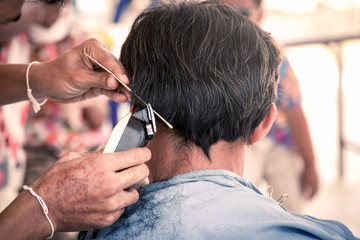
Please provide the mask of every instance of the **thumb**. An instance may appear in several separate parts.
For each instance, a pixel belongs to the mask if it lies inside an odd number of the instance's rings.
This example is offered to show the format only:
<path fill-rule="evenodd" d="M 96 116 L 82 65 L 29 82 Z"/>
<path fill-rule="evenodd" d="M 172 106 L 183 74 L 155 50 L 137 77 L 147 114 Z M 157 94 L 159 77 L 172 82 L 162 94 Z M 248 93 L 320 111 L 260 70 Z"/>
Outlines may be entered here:
<path fill-rule="evenodd" d="M 125 71 L 119 61 L 106 61 L 111 67 L 115 71 L 112 71 L 108 68 L 87 54 L 86 54 L 90 59 L 92 63 L 98 65 L 98 66 L 93 66 L 94 69 L 99 69 L 100 66 L 101 72 L 95 72 L 93 73 L 99 76 L 94 76 L 99 78 L 99 79 L 96 83 L 96 78 L 95 81 L 95 87 L 101 88 L 109 90 L 114 90 L 118 88 L 130 91 L 130 90 L 127 86 L 130 82 L 128 78 L 125 73 Z M 109 62 L 111 63 L 113 64 L 109 64 Z"/>
<path fill-rule="evenodd" d="M 82 49 L 83 51 L 81 54 L 85 57 L 85 61 L 90 63 L 92 65 L 92 69 L 101 69 L 103 73 L 98 76 L 100 80 L 93 82 L 97 85 L 93 87 L 104 88 L 102 89 L 112 90 L 117 88 L 119 84 L 116 79 L 117 77 L 123 84 L 128 85 L 129 81 L 125 74 L 126 72 L 121 63 L 105 46 L 95 39 L 89 39 L 83 43 Z"/>
<path fill-rule="evenodd" d="M 115 79 L 115 77 L 110 74 L 106 72 L 100 72 L 96 71 L 98 72 L 93 72 L 90 77 L 89 81 L 93 82 L 93 87 L 98 88 L 109 90 L 114 90 L 118 88 L 119 88 L 119 81 Z"/>

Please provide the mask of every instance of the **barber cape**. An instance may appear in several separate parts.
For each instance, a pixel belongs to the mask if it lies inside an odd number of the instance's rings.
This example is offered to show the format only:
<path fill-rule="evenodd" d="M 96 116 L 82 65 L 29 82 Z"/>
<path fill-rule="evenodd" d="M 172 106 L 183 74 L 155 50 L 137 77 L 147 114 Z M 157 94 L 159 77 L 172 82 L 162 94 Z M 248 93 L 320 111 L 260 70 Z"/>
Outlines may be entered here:
<path fill-rule="evenodd" d="M 321 220 L 309 216 L 292 213 L 287 211 L 272 199 L 263 195 L 247 180 L 227 171 L 221 170 L 201 170 L 180 175 L 166 181 L 156 182 L 144 187 L 141 191 L 139 201 L 134 205 L 128 207 L 118 221 L 108 228 L 79 234 L 79 239 L 186 239 L 299 239 L 357 239 L 346 226 L 337 221 Z"/>

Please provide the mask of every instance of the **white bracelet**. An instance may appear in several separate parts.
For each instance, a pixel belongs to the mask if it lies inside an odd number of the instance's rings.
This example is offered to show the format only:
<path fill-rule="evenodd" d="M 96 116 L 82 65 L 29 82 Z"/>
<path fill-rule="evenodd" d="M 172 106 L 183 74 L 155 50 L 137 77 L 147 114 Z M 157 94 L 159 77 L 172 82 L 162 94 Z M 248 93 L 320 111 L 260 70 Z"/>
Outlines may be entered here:
<path fill-rule="evenodd" d="M 48 215 L 48 209 L 43 199 L 37 194 L 35 192 L 32 188 L 27 186 L 28 185 L 24 185 L 23 188 L 24 190 L 28 190 L 38 201 L 41 206 L 46 217 L 51 227 L 51 235 L 45 239 L 51 239 L 53 237 L 54 233 L 54 227 Z"/>
<path fill-rule="evenodd" d="M 34 61 L 30 63 L 29 63 L 26 70 L 26 75 L 27 91 L 27 95 L 32 104 L 33 108 L 36 114 L 40 109 L 41 107 L 47 100 L 46 98 L 42 103 L 38 103 L 34 96 L 32 94 L 32 90 L 30 89 L 29 82 L 29 71 L 31 66 L 36 63 L 40 63 L 38 61 Z"/>

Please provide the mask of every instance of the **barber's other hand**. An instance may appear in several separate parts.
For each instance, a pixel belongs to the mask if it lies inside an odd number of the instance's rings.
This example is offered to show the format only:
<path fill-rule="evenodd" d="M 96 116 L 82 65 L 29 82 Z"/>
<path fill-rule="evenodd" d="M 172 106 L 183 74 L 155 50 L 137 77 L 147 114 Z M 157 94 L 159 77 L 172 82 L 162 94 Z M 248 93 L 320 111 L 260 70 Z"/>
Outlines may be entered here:
<path fill-rule="evenodd" d="M 302 193 L 305 198 L 306 199 L 310 199 L 314 197 L 318 190 L 319 185 L 318 180 L 318 176 L 315 167 L 306 167 L 303 172 L 301 178 Z"/>
<path fill-rule="evenodd" d="M 125 74 L 125 71 L 118 59 L 110 53 L 108 49 L 96 39 L 88 39 L 81 44 L 67 51 L 55 60 L 32 65 L 30 72 L 30 86 L 35 89 L 34 93 L 37 98 L 44 97 L 59 103 L 70 103 L 84 100 L 101 95 L 105 95 L 116 102 L 126 102 L 128 94 L 115 78 L 105 71 L 94 71 L 100 68 L 86 56 L 85 52 L 95 59 L 111 71 L 125 84 L 130 84 Z M 117 88 L 121 89 L 121 92 L 116 91 Z"/>
<path fill-rule="evenodd" d="M 43 198 L 49 209 L 49 215 L 54 224 L 55 231 L 76 231 L 102 228 L 110 225 L 116 221 L 123 212 L 125 207 L 135 203 L 139 198 L 138 192 L 134 189 L 129 187 L 147 177 L 149 173 L 147 166 L 143 163 L 150 159 L 151 155 L 150 151 L 146 148 L 136 148 L 127 151 L 102 154 L 103 148 L 91 153 L 76 153 L 74 152 L 66 154 L 46 171 L 31 187 Z"/>

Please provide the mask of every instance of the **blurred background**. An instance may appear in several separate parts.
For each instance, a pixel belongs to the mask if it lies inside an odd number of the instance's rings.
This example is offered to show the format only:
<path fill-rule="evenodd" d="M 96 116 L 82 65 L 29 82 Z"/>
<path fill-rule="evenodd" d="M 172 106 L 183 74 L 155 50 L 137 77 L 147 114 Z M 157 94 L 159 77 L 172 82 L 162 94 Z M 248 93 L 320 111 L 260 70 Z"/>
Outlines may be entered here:
<path fill-rule="evenodd" d="M 360 233 L 360 133 L 360 112 L 358 104 L 360 100 L 360 74 L 358 65 L 360 61 L 360 1 L 354 0 L 335 1 L 331 0 L 310 0 L 295 2 L 276 0 L 267 0 L 264 28 L 271 32 L 279 42 L 285 46 L 286 53 L 300 82 L 303 98 L 303 107 L 307 117 L 317 158 L 320 177 L 320 190 L 313 200 L 306 205 L 305 213 L 321 218 L 327 218 L 339 220 L 348 225 L 358 237 Z"/>
<path fill-rule="evenodd" d="M 303 106 L 308 122 L 314 146 L 320 178 L 320 188 L 315 198 L 306 204 L 305 213 L 319 218 L 334 219 L 341 221 L 351 229 L 355 235 L 360 236 L 360 112 L 359 108 L 360 98 L 360 0 L 309 0 L 297 1 L 275 0 L 264 0 L 264 13 L 263 28 L 271 33 L 274 37 L 283 47 L 299 80 L 303 97 Z M 131 24 L 138 13 L 149 4 L 150 0 L 123 0 L 119 1 L 101 0 L 76 0 L 74 4 L 76 8 L 77 23 L 91 35 L 100 39 L 111 48 L 115 56 L 119 55 L 121 44 L 125 38 Z"/>

